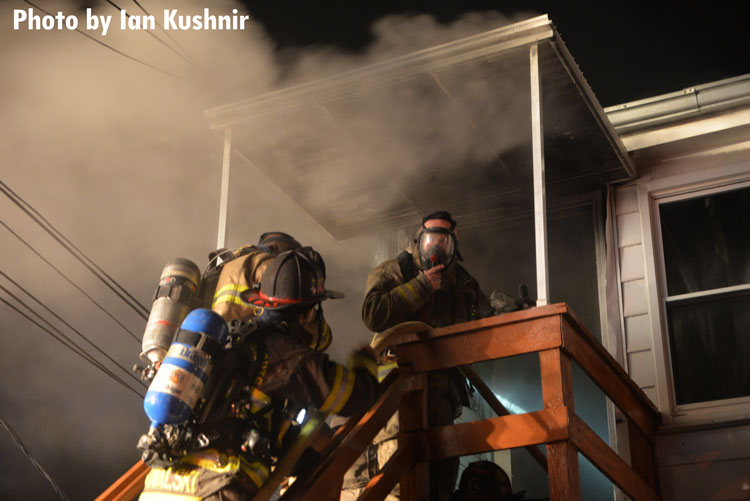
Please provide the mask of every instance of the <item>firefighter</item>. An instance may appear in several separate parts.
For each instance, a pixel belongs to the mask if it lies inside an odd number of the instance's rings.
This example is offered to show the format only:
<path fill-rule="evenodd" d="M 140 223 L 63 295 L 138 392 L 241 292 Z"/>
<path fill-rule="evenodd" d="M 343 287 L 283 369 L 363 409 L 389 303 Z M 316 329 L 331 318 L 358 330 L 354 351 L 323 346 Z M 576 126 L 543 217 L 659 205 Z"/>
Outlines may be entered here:
<path fill-rule="evenodd" d="M 506 472 L 494 462 L 480 459 L 469 464 L 462 473 L 458 488 L 452 497 L 452 501 L 519 501 L 525 499 L 524 492 L 513 493 L 510 479 Z"/>
<path fill-rule="evenodd" d="M 448 211 L 439 211 L 426 216 L 422 221 L 412 252 L 404 251 L 395 259 L 385 261 L 370 272 L 367 279 L 362 315 L 365 324 L 371 331 L 381 331 L 402 322 L 416 320 L 422 321 L 434 327 L 440 327 L 493 315 L 489 303 L 477 282 L 459 263 L 462 259 L 458 249 L 456 222 Z M 428 379 L 428 419 L 430 427 L 452 424 L 454 419 L 459 416 L 463 405 L 469 405 L 469 395 L 465 380 L 456 368 L 431 374 Z M 355 493 L 370 476 L 381 468 L 396 446 L 392 434 L 390 440 L 382 440 L 375 451 L 370 452 L 366 467 L 358 466 L 350 470 L 345 481 L 345 490 Z M 430 496 L 431 500 L 448 501 L 455 485 L 459 466 L 458 458 L 430 463 Z M 387 427 L 394 429 L 395 418 Z M 354 476 L 358 467 L 360 473 Z"/>
<path fill-rule="evenodd" d="M 254 362 L 239 366 L 237 383 L 228 386 L 239 390 L 225 392 L 227 399 L 206 422 L 204 434 L 212 438 L 210 448 L 190 452 L 178 465 L 165 468 L 153 468 L 147 477 L 141 501 L 175 501 L 182 499 L 215 501 L 224 500 L 238 501 L 251 499 L 268 477 L 275 458 L 283 455 L 287 417 L 291 408 L 315 407 L 321 411 L 347 416 L 372 404 L 377 395 L 376 362 L 369 345 L 355 351 L 347 368 L 329 360 L 326 354 L 310 348 L 311 333 L 306 329 L 315 317 L 315 306 L 332 295 L 324 286 L 323 259 L 310 248 L 285 251 L 272 259 L 262 277 L 260 289 L 246 291 L 240 297 L 247 303 L 264 310 L 252 323 L 235 321 L 232 328 L 246 326 L 245 341 L 238 346 L 243 360 Z"/>
<path fill-rule="evenodd" d="M 285 251 L 301 249 L 301 245 L 295 238 L 284 232 L 275 231 L 263 233 L 260 237 L 257 245 L 246 245 L 233 252 L 226 251 L 219 254 L 225 262 L 221 268 L 214 294 L 211 308 L 222 316 L 228 323 L 235 319 L 250 320 L 256 316 L 256 308 L 242 301 L 239 296 L 244 292 L 258 286 L 261 280 L 263 273 L 273 257 Z M 332 341 L 332 332 L 323 315 L 322 309 L 319 305 L 316 310 L 314 322 L 309 325 L 309 329 L 312 335 L 311 345 L 314 349 L 325 351 L 330 345 Z"/>

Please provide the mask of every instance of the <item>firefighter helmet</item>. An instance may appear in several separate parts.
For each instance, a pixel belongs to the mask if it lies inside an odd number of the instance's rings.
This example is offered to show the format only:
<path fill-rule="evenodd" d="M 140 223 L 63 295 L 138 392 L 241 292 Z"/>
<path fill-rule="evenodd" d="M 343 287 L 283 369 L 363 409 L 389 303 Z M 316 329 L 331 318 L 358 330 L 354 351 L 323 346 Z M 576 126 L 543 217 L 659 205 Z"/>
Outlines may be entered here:
<path fill-rule="evenodd" d="M 260 289 L 251 289 L 241 294 L 242 299 L 252 305 L 271 310 L 278 310 L 294 306 L 300 306 L 313 305 L 331 297 L 331 293 L 324 288 L 325 277 L 322 257 L 310 247 L 297 250 L 291 250 L 283 252 L 271 260 L 261 279 Z"/>
<path fill-rule="evenodd" d="M 483 460 L 470 463 L 463 472 L 460 479 L 458 491 L 455 493 L 454 498 L 460 501 L 510 501 L 518 498 L 512 492 L 511 482 L 506 472 L 494 462 Z"/>
<path fill-rule="evenodd" d="M 263 233 L 259 238 L 258 247 L 269 252 L 270 253 L 276 255 L 289 250 L 296 250 L 301 248 L 301 244 L 292 236 L 283 232 L 276 231 Z"/>

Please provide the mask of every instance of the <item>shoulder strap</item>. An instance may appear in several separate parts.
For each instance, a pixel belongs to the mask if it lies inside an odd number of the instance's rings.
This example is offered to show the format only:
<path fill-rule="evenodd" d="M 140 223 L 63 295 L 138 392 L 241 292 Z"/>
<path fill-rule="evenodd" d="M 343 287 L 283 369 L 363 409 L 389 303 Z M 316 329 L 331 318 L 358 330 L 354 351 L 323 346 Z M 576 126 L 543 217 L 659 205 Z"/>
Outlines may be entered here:
<path fill-rule="evenodd" d="M 408 281 L 414 278 L 418 275 L 418 271 L 416 266 L 414 262 L 413 256 L 407 251 L 403 251 L 398 255 L 397 260 L 402 275 L 404 279 L 404 281 Z"/>

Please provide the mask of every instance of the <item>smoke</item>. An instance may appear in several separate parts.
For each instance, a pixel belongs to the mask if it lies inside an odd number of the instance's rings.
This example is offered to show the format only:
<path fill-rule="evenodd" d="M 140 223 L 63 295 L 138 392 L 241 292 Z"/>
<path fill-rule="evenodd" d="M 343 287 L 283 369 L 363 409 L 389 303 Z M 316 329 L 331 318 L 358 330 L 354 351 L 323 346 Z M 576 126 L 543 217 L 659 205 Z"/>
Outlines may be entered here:
<path fill-rule="evenodd" d="M 128 59 L 72 31 L 14 31 L 8 19 L 13 8 L 28 9 L 25 3 L 15 2 L 3 8 L 0 96 L 1 178 L 147 306 L 162 267 L 169 258 L 184 255 L 204 267 L 207 253 L 214 248 L 218 213 L 222 139 L 208 129 L 202 110 L 338 73 L 514 22 L 492 13 L 472 13 L 446 26 L 425 15 L 384 17 L 372 26 L 376 41 L 361 54 L 347 54 L 326 46 L 275 52 L 262 27 L 252 22 L 243 32 L 193 31 L 170 32 L 180 47 L 158 30 L 153 32 L 174 49 L 169 49 L 144 32 L 111 29 L 103 42 L 156 68 Z M 484 166 L 493 154 L 492 148 L 478 147 L 474 132 L 490 122 L 497 124 L 486 143 L 512 149 L 521 139 L 512 119 L 515 110 L 490 106 L 486 96 L 523 84 L 510 78 L 500 81 L 490 75 L 467 82 L 454 75 L 442 74 L 408 85 L 371 91 L 378 81 L 360 80 L 358 92 L 323 104 L 251 121 L 236 129 L 235 145 L 254 162 L 250 166 L 235 154 L 233 161 L 229 246 L 253 242 L 262 231 L 282 230 L 319 249 L 327 261 L 329 287 L 345 291 L 347 298 L 324 305 L 335 336 L 332 356 L 342 361 L 353 346 L 370 340 L 358 317 L 364 284 L 378 241 L 369 225 L 379 212 L 398 210 L 415 186 L 449 177 L 464 165 Z M 35 456 L 72 499 L 93 498 L 138 459 L 134 444 L 147 425 L 138 399 L 1 304 L 4 350 L 0 350 L 2 416 L 15 428 Z M 2 227 L 2 268 L 126 367 L 136 361 L 140 345 Z M 3 220 L 140 337 L 145 324 L 5 198 L 0 200 Z M 53 499 L 53 495 L 7 438 L 2 440 L 0 495 L 4 498 Z M 309 214 L 327 214 L 356 222 L 358 236 L 337 243 Z M 176 8 L 183 14 L 201 13 L 205 4 L 162 0 L 145 5 L 158 20 L 163 9 Z M 283 194 L 266 165 L 286 165 L 294 184 Z M 94 14 L 118 16 L 112 6 L 103 3 L 94 8 Z M 441 201 L 436 191 L 421 199 L 432 211 Z M 211 2 L 212 12 L 230 12 L 233 2 Z M 75 5 L 58 3 L 57 10 L 84 15 Z M 478 122 L 468 123 L 460 108 L 482 111 L 472 114 Z M 143 14 L 133 4 L 123 5 L 132 14 Z M 359 190 L 361 197 L 341 194 Z M 293 154 L 304 161 L 290 163 Z"/>

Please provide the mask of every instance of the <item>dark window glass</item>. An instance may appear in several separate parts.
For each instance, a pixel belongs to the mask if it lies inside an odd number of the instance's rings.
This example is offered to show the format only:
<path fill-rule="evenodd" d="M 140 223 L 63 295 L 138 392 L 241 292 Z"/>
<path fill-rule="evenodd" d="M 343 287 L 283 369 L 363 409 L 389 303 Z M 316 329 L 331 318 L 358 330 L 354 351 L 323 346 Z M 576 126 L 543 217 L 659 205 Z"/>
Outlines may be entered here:
<path fill-rule="evenodd" d="M 659 206 L 668 295 L 672 296 L 750 283 L 750 187 L 676 202 L 664 203 Z"/>
<path fill-rule="evenodd" d="M 683 404 L 750 396 L 750 319 L 750 290 L 733 293 L 681 300 L 667 303 L 667 310 L 676 399 L 677 404 Z"/>

